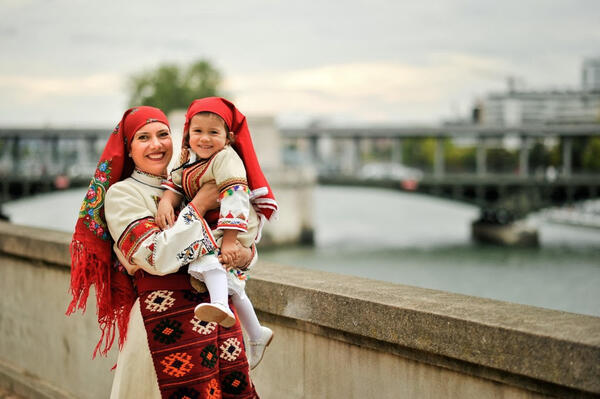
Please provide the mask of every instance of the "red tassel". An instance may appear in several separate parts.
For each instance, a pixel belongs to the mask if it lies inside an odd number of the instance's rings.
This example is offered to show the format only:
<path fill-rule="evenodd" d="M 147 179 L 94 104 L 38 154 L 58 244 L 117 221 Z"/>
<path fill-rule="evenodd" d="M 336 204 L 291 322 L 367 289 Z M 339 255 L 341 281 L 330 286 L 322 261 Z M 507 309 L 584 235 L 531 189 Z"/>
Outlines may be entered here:
<path fill-rule="evenodd" d="M 94 285 L 96 293 L 97 316 L 101 332 L 100 338 L 93 352 L 93 358 L 99 353 L 106 356 L 115 340 L 115 328 L 119 329 L 119 349 L 121 349 L 125 340 L 130 310 L 135 300 L 136 296 L 131 279 L 111 266 L 111 253 L 109 248 L 102 254 L 94 253 L 87 250 L 81 241 L 73 240 L 70 247 L 72 261 L 71 280 L 70 290 L 72 295 L 72 300 L 67 309 L 66 314 L 70 315 L 80 309 L 85 312 L 91 286 Z"/>

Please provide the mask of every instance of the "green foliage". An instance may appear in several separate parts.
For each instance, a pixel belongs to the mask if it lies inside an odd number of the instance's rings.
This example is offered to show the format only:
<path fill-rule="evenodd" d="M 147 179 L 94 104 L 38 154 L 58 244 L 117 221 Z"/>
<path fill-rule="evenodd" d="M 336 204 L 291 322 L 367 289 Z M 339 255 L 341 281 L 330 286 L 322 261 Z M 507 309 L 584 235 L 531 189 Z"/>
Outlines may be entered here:
<path fill-rule="evenodd" d="M 163 64 L 154 70 L 134 75 L 130 78 L 130 106 L 141 105 L 149 105 L 162 109 L 166 114 L 177 109 L 186 109 L 193 100 L 199 98 L 219 95 L 222 78 L 221 73 L 211 65 L 210 61 L 200 60 L 185 68 L 172 64 Z"/>
<path fill-rule="evenodd" d="M 582 158 L 582 163 L 585 170 L 592 171 L 600 171 L 600 137 L 594 137 L 589 139 L 583 151 Z"/>
<path fill-rule="evenodd" d="M 403 163 L 424 170 L 431 170 L 433 166 L 434 155 L 435 153 L 436 142 L 435 138 L 426 138 L 424 139 L 407 139 L 403 141 Z"/>
<path fill-rule="evenodd" d="M 476 168 L 476 147 L 456 147 L 449 139 L 445 144 L 445 159 L 447 171 L 453 173 L 472 173 Z"/>
<path fill-rule="evenodd" d="M 519 156 L 517 151 L 510 151 L 506 149 L 502 148 L 489 148 L 487 151 L 487 171 L 494 173 L 513 173 L 517 171 L 518 167 L 518 158 Z"/>

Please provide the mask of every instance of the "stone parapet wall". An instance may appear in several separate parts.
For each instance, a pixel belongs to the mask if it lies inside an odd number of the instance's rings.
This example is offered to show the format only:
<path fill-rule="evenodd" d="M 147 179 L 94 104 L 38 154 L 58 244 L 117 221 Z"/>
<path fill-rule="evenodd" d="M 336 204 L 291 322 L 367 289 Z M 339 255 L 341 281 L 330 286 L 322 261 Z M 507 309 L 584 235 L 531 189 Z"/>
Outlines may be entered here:
<path fill-rule="evenodd" d="M 248 283 L 248 292 L 263 321 L 274 329 L 276 336 L 262 363 L 252 374 L 262 398 L 472 398 L 493 397 L 518 398 L 569 397 L 595 397 L 600 395 L 600 318 L 538 308 L 432 290 L 259 262 Z M 85 316 L 64 317 L 68 300 L 69 264 L 68 248 L 70 234 L 0 223 L 0 290 L 4 293 L 0 306 L 0 383 L 27 397 L 52 398 L 108 398 L 116 354 L 114 349 L 108 358 L 91 359 L 92 350 L 99 336 L 92 298 Z"/>

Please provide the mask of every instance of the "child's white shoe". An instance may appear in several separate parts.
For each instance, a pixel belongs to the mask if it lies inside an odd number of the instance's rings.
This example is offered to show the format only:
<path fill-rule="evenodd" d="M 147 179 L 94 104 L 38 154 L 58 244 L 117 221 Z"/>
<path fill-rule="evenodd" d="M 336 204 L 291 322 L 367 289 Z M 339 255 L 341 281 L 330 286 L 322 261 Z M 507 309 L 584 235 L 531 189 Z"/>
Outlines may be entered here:
<path fill-rule="evenodd" d="M 249 349 L 247 353 L 248 357 L 248 361 L 250 369 L 254 369 L 261 361 L 263 357 L 266 347 L 271 343 L 273 336 L 272 330 L 267 327 L 261 326 L 261 337 L 256 341 L 248 341 Z"/>
<path fill-rule="evenodd" d="M 201 303 L 195 307 L 194 311 L 195 315 L 199 320 L 211 322 L 216 322 L 222 326 L 228 328 L 234 325 L 236 320 L 235 316 L 228 306 L 220 303 Z"/>

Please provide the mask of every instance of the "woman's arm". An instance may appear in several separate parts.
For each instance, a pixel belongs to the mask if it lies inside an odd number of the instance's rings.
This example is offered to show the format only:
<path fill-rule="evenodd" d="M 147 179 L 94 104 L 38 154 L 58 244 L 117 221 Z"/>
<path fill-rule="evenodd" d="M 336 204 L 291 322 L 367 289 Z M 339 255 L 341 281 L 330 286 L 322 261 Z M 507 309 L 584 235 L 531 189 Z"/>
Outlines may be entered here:
<path fill-rule="evenodd" d="M 108 191 L 105 204 L 105 213 L 109 229 L 115 241 L 116 245 L 128 263 L 138 266 L 151 274 L 162 275 L 175 272 L 181 267 L 200 255 L 217 250 L 217 246 L 208 226 L 202 217 L 205 210 L 216 203 L 216 197 L 209 193 L 217 190 L 208 188 L 200 191 L 198 198 L 181 211 L 172 228 L 161 231 L 156 222 L 151 210 L 145 201 L 145 197 L 150 197 L 131 184 L 115 184 Z"/>

